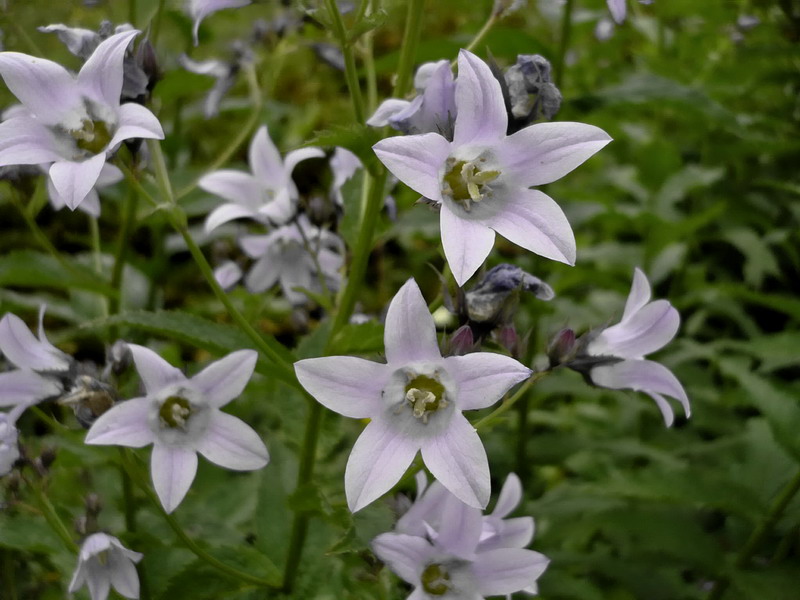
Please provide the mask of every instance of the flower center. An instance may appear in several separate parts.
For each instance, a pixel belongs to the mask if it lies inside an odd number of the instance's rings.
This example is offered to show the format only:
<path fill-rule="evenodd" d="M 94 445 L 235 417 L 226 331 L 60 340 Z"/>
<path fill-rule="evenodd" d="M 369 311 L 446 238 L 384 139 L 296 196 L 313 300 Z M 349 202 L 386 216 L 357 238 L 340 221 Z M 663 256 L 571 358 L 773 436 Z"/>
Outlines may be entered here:
<path fill-rule="evenodd" d="M 446 594 L 452 587 L 451 579 L 449 574 L 442 565 L 433 563 L 427 566 L 421 576 L 421 582 L 424 590 L 431 595 L 442 596 Z"/>
<path fill-rule="evenodd" d="M 443 178 L 443 191 L 456 202 L 462 205 L 467 212 L 471 211 L 472 203 L 477 203 L 486 198 L 491 198 L 492 192 L 488 184 L 498 178 L 501 171 L 480 169 L 481 164 L 486 162 L 485 157 L 470 161 L 459 161 L 452 157 L 448 157 L 446 164 L 447 171 Z"/>
<path fill-rule="evenodd" d="M 192 413 L 192 408 L 190 402 L 186 399 L 180 396 L 174 395 L 167 398 L 161 406 L 158 413 L 161 424 L 165 427 L 172 429 L 178 429 L 185 430 L 188 420 Z"/>
<path fill-rule="evenodd" d="M 81 129 L 75 129 L 68 131 L 79 148 L 93 154 L 97 154 L 104 150 L 108 145 L 112 137 L 106 122 L 102 120 L 97 120 L 83 119 Z"/>
<path fill-rule="evenodd" d="M 445 389 L 441 382 L 434 378 L 424 375 L 416 375 L 408 381 L 405 387 L 405 399 L 410 403 L 414 417 L 421 419 L 423 423 L 427 424 L 429 415 L 446 406 L 448 401 L 445 398 Z"/>
<path fill-rule="evenodd" d="M 109 558 L 109 554 L 107 550 L 103 550 L 95 555 L 95 557 L 100 564 L 100 565 L 105 566 L 107 565 Z"/>

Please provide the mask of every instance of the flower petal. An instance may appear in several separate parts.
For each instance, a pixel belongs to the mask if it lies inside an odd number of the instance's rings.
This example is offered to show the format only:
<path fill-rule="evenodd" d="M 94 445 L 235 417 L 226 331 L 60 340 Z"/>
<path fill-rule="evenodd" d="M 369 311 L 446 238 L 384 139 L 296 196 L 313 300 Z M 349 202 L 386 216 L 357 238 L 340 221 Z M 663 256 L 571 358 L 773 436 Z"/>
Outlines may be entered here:
<path fill-rule="evenodd" d="M 488 461 L 485 450 L 475 429 L 460 412 L 454 411 L 448 428 L 440 434 L 426 439 L 422 443 L 422 457 L 431 474 L 459 499 L 470 506 L 483 509 L 488 502 L 490 493 L 490 481 Z"/>
<path fill-rule="evenodd" d="M 198 186 L 202 189 L 218 196 L 234 204 L 244 206 L 255 212 L 265 203 L 266 197 L 262 184 L 253 176 L 247 173 L 233 170 L 218 170 L 202 177 L 198 182 Z"/>
<path fill-rule="evenodd" d="M 44 399 L 56 396 L 62 393 L 63 389 L 57 381 L 43 377 L 32 371 L 24 369 L 0 373 L 0 406 L 22 406 L 34 404 Z"/>
<path fill-rule="evenodd" d="M 149 425 L 148 420 L 150 401 L 145 398 L 135 398 L 118 403 L 100 416 L 93 424 L 86 436 L 84 443 L 94 445 L 117 445 L 137 448 L 145 446 L 153 442 L 154 435 Z"/>
<path fill-rule="evenodd" d="M 436 361 L 442 359 L 436 336 L 436 327 L 427 305 L 415 280 L 410 278 L 396 294 L 389 305 L 385 323 L 384 338 L 387 361 L 389 365 L 402 365 L 416 361 Z"/>
<path fill-rule="evenodd" d="M 391 570 L 408 583 L 415 585 L 420 585 L 420 573 L 423 567 L 433 556 L 436 552 L 435 548 L 424 538 L 416 536 L 393 533 L 385 533 L 377 536 L 371 543 L 372 548 L 378 558 L 389 566 Z"/>
<path fill-rule="evenodd" d="M 397 532 L 424 537 L 427 533 L 427 525 L 438 526 L 447 499 L 454 496 L 438 481 L 434 481 L 424 493 L 418 491 L 417 501 L 412 504 L 408 511 L 399 518 L 395 527 Z M 418 490 L 420 489 L 420 475 L 424 476 L 424 471 L 420 471 L 417 475 Z"/>
<path fill-rule="evenodd" d="M 0 57 L 0 73 L 9 89 L 42 124 L 49 125 L 64 125 L 68 127 L 80 127 L 81 123 L 83 102 L 74 78 L 65 68 L 54 62 L 15 52 L 1 52 Z M 74 115 L 75 107 L 82 107 Z"/>
<path fill-rule="evenodd" d="M 325 152 L 321 148 L 313 147 L 306 147 L 290 151 L 286 155 L 284 161 L 284 171 L 288 180 L 291 181 L 291 174 L 298 163 L 313 158 L 322 158 L 325 156 Z"/>
<path fill-rule="evenodd" d="M 514 385 L 526 379 L 531 375 L 532 371 L 514 359 L 503 355 L 485 352 L 479 352 L 460 356 L 453 356 L 445 358 L 445 366 L 456 382 L 458 390 L 456 404 L 460 410 L 471 410 L 485 408 L 495 403 Z"/>
<path fill-rule="evenodd" d="M 91 600 L 107 600 L 110 590 L 110 578 L 108 573 L 105 568 L 98 563 L 92 562 L 87 565 L 88 572 L 86 579 L 90 594 Z"/>
<path fill-rule="evenodd" d="M 171 513 L 181 502 L 191 486 L 196 474 L 198 460 L 196 451 L 184 448 L 155 444 L 152 451 L 151 460 L 151 472 L 154 488 L 166 512 Z"/>
<path fill-rule="evenodd" d="M 376 155 L 393 174 L 410 188 L 426 197 L 436 201 L 442 201 L 440 171 L 450 153 L 450 142 L 436 132 L 417 135 L 392 137 L 380 141 L 373 146 Z"/>
<path fill-rule="evenodd" d="M 482 596 L 491 596 L 509 594 L 519 591 L 532 584 L 544 573 L 550 561 L 544 555 L 530 550 L 511 548 L 505 548 L 484 552 L 479 555 L 479 559 L 472 563 L 472 571 L 476 578 L 479 592 Z"/>
<path fill-rule="evenodd" d="M 448 494 L 441 515 L 441 521 L 437 529 L 436 545 L 456 556 L 469 560 L 473 559 L 479 541 L 482 529 L 482 515 L 479 509 L 466 504 L 452 494 Z"/>
<path fill-rule="evenodd" d="M 483 219 L 485 224 L 510 241 L 543 257 L 573 265 L 576 257 L 576 246 L 572 229 L 563 212 L 554 200 L 542 192 L 523 188 L 508 188 L 495 191 L 494 200 L 502 205 L 501 209 Z"/>
<path fill-rule="evenodd" d="M 143 382 L 148 395 L 155 394 L 168 385 L 186 380 L 186 378 L 180 370 L 171 365 L 157 354 L 148 348 L 134 344 L 127 344 L 130 350 L 132 355 L 139 375 Z"/>
<path fill-rule="evenodd" d="M 618 25 L 624 22 L 626 15 L 627 8 L 626 4 L 626 0 L 607 0 L 607 4 L 613 18 Z"/>
<path fill-rule="evenodd" d="M 266 126 L 261 126 L 256 133 L 251 142 L 248 155 L 250 167 L 257 181 L 262 185 L 266 185 L 271 188 L 284 185 L 284 173 L 283 162 L 277 148 L 270 137 Z"/>
<path fill-rule="evenodd" d="M 208 234 L 221 225 L 233 220 L 241 218 L 258 218 L 258 213 L 247 206 L 231 203 L 225 203 L 212 211 L 208 216 L 205 222 L 205 230 Z"/>
<path fill-rule="evenodd" d="M 463 146 L 469 144 L 491 144 L 504 138 L 507 130 L 507 114 L 500 85 L 485 62 L 469 51 L 461 49 L 458 58 L 458 75 L 455 85 L 455 101 L 457 112 L 455 123 L 453 143 L 457 146 Z"/>
<path fill-rule="evenodd" d="M 664 419 L 666 427 L 671 427 L 674 422 L 674 411 L 666 399 L 660 394 L 653 392 L 648 392 L 648 394 L 656 403 Z"/>
<path fill-rule="evenodd" d="M 671 306 L 667 300 L 658 300 L 648 304 L 618 324 L 605 329 L 589 345 L 587 349 L 590 354 L 615 356 L 621 358 L 641 358 L 664 347 L 674 337 L 678 330 L 680 322 L 680 318 L 676 309 Z"/>
<path fill-rule="evenodd" d="M 7 313 L 0 321 L 0 350 L 7 360 L 19 368 L 37 371 L 66 371 L 70 365 L 70 357 L 53 346 L 45 339 L 37 339 L 22 320 L 12 313 Z"/>
<path fill-rule="evenodd" d="M 257 433 L 241 419 L 219 411 L 212 411 L 208 427 L 203 437 L 199 442 L 196 449 L 208 460 L 220 466 L 234 470 L 253 470 L 263 468 L 269 461 L 269 455 L 266 447 Z"/>
<path fill-rule="evenodd" d="M 61 160 L 52 164 L 49 170 L 49 176 L 55 188 L 59 195 L 71 210 L 75 210 L 86 197 L 95 185 L 106 160 L 105 153 L 101 153 L 81 162 Z"/>
<path fill-rule="evenodd" d="M 369 423 L 355 443 L 347 463 L 345 475 L 345 487 L 348 505 L 352 513 L 356 512 L 387 492 L 398 482 L 416 455 L 419 447 L 410 437 L 406 431 L 398 429 L 381 420 L 374 420 Z"/>
<path fill-rule="evenodd" d="M 635 267 L 634 272 L 631 289 L 627 298 L 622 318 L 622 320 L 626 320 L 646 305 L 650 301 L 651 295 L 651 287 L 647 278 L 641 269 Z"/>
<path fill-rule="evenodd" d="M 207 16 L 217 11 L 229 8 L 238 8 L 250 4 L 251 0 L 190 0 L 189 5 L 189 12 L 194 21 L 193 28 L 193 33 L 194 45 L 198 46 L 198 32 L 201 21 Z"/>
<path fill-rule="evenodd" d="M 410 103 L 405 100 L 391 98 L 384 101 L 380 104 L 375 112 L 366 122 L 366 124 L 375 127 L 383 127 L 388 125 L 391 118 L 395 115 L 407 109 Z"/>
<path fill-rule="evenodd" d="M 276 251 L 271 250 L 257 261 L 251 268 L 245 277 L 245 285 L 248 291 L 252 293 L 260 293 L 272 287 L 276 282 L 280 276 L 283 265 L 279 262 L 280 258 Z"/>
<path fill-rule="evenodd" d="M 367 418 L 376 415 L 381 407 L 381 394 L 393 370 L 386 365 L 350 356 L 335 356 L 300 360 L 294 365 L 298 380 L 305 389 L 324 406 L 330 410 L 351 418 Z"/>
<path fill-rule="evenodd" d="M 118 126 L 108 146 L 110 150 L 114 148 L 124 140 L 136 138 L 143 139 L 164 139 L 164 132 L 158 119 L 149 109 L 139 104 L 130 102 L 119 107 L 119 121 Z"/>
<path fill-rule="evenodd" d="M 533 518 L 529 516 L 523 517 L 501 520 L 494 534 L 485 539 L 481 540 L 478 551 L 479 553 L 498 548 L 523 548 L 532 542 L 535 527 Z M 489 519 L 497 519 L 497 517 L 485 517 Z"/>
<path fill-rule="evenodd" d="M 114 35 L 101 42 L 82 67 L 78 75 L 77 80 L 82 93 L 88 95 L 96 101 L 111 107 L 119 107 L 123 81 L 123 62 L 126 50 L 135 36 L 139 34 L 139 30 L 129 30 Z"/>
<path fill-rule="evenodd" d="M 125 598 L 134 599 L 138 599 L 140 586 L 135 564 L 119 551 L 109 553 L 108 562 L 108 569 L 112 586 Z"/>
<path fill-rule="evenodd" d="M 466 282 L 480 267 L 491 251 L 495 238 L 494 232 L 484 223 L 475 219 L 462 217 L 457 212 L 461 209 L 451 207 L 449 203 L 443 203 L 440 212 L 440 223 L 441 237 L 445 255 L 458 285 L 463 286 Z"/>
<path fill-rule="evenodd" d="M 206 401 L 213 407 L 220 408 L 239 396 L 243 391 L 252 376 L 258 357 L 258 352 L 249 349 L 236 351 L 209 365 L 190 379 L 192 385 L 205 396 Z"/>
<path fill-rule="evenodd" d="M 509 473 L 504 483 L 496 504 L 492 513 L 493 516 L 503 518 L 507 516 L 520 504 L 522 497 L 522 488 L 520 478 L 514 473 Z"/>
<path fill-rule="evenodd" d="M 62 156 L 57 152 L 57 145 L 50 130 L 38 120 L 27 116 L 18 116 L 0 123 L 0 166 L 14 165 L 43 164 L 62 160 Z"/>
<path fill-rule="evenodd" d="M 241 278 L 243 273 L 238 264 L 232 261 L 227 261 L 214 270 L 214 277 L 217 282 L 226 291 L 233 287 Z"/>
<path fill-rule="evenodd" d="M 613 140 L 606 132 L 595 126 L 574 122 L 556 122 L 531 125 L 506 138 L 495 147 L 495 152 L 505 180 L 514 187 L 526 187 L 543 185 L 557 180 L 576 168 Z"/>
<path fill-rule="evenodd" d="M 612 389 L 628 389 L 645 392 L 649 394 L 663 394 L 678 399 L 683 405 L 687 418 L 691 415 L 691 411 L 688 398 L 680 382 L 669 369 L 657 362 L 646 360 L 626 360 L 612 365 L 594 367 L 590 373 L 590 378 L 595 385 Z"/>

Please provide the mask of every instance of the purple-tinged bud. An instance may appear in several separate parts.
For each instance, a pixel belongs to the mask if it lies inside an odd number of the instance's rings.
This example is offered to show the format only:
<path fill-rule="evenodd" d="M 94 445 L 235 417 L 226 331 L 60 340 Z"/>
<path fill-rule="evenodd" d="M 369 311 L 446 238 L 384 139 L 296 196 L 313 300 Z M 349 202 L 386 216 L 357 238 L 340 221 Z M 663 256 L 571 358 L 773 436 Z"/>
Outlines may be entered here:
<path fill-rule="evenodd" d="M 468 325 L 463 325 L 456 330 L 452 335 L 448 343 L 448 355 L 459 356 L 463 355 L 475 350 L 476 346 L 473 333 L 471 327 Z"/>
<path fill-rule="evenodd" d="M 547 349 L 547 354 L 550 361 L 551 368 L 568 363 L 574 358 L 577 350 L 576 335 L 572 329 L 566 328 L 556 334 L 551 340 Z"/>
<path fill-rule="evenodd" d="M 513 355 L 517 354 L 519 339 L 515 328 L 513 324 L 502 326 L 495 331 L 495 335 L 497 340 L 500 345 Z"/>

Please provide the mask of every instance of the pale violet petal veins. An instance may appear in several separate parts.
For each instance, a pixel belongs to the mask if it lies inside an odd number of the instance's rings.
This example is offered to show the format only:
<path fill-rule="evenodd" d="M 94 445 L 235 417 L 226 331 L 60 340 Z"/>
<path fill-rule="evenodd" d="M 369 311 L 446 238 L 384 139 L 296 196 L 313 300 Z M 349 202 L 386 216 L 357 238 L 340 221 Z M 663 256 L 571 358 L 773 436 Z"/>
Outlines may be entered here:
<path fill-rule="evenodd" d="M 132 354 L 137 371 L 149 395 L 155 394 L 170 384 L 186 381 L 186 377 L 180 370 L 174 367 L 150 349 L 136 344 L 127 344 Z"/>
<path fill-rule="evenodd" d="M 402 365 L 416 361 L 441 361 L 441 353 L 439 349 L 436 334 L 436 327 L 427 305 L 415 280 L 410 278 L 396 294 L 389 305 L 385 322 L 384 339 L 387 362 L 391 365 Z"/>
<path fill-rule="evenodd" d="M 422 441 L 422 458 L 432 475 L 444 485 L 447 489 L 464 503 L 477 508 L 484 508 L 488 502 L 490 493 L 490 478 L 488 461 L 484 447 L 475 429 L 460 412 L 455 411 L 447 428 L 441 432 Z"/>
<path fill-rule="evenodd" d="M 482 515 L 479 509 L 466 504 L 453 495 L 448 493 L 442 510 L 440 523 L 436 529 L 437 533 L 435 544 L 449 553 L 469 561 L 474 558 L 482 530 Z"/>
<path fill-rule="evenodd" d="M 491 252 L 495 239 L 495 232 L 482 221 L 457 214 L 462 209 L 452 206 L 447 201 L 441 205 L 440 218 L 440 228 L 442 243 L 446 259 L 453 273 L 454 279 L 459 286 L 463 286 L 480 267 Z"/>
<path fill-rule="evenodd" d="M 57 192 L 71 210 L 75 210 L 94 187 L 106 160 L 105 154 L 101 153 L 81 162 L 67 161 L 63 160 L 53 163 L 49 170 L 49 176 Z"/>
<path fill-rule="evenodd" d="M 459 410 L 471 410 L 485 408 L 494 404 L 514 385 L 523 381 L 531 375 L 532 371 L 514 359 L 503 355 L 485 352 L 480 352 L 457 356 L 445 357 L 445 367 L 454 379 L 458 390 L 456 404 Z"/>
<path fill-rule="evenodd" d="M 330 410 L 351 418 L 368 418 L 377 414 L 381 408 L 381 394 L 393 370 L 387 365 L 355 357 L 343 356 L 303 359 L 295 363 L 295 371 L 299 382 L 318 402 Z"/>
<path fill-rule="evenodd" d="M 388 125 L 391 118 L 395 115 L 407 109 L 409 102 L 404 100 L 391 98 L 384 101 L 380 104 L 375 112 L 366 122 L 366 124 L 375 127 L 383 127 Z"/>
<path fill-rule="evenodd" d="M 398 482 L 413 460 L 419 449 L 419 444 L 412 439 L 408 432 L 380 419 L 370 422 L 359 437 L 353 447 L 347 463 L 345 475 L 345 488 L 348 506 L 352 512 L 356 512 L 369 504 L 387 492 Z"/>
<path fill-rule="evenodd" d="M 514 473 L 509 473 L 502 487 L 496 504 L 492 513 L 493 516 L 504 518 L 508 516 L 520 503 L 522 498 L 522 486 L 519 477 Z"/>
<path fill-rule="evenodd" d="M 513 548 L 503 548 L 480 553 L 479 557 L 472 565 L 472 571 L 476 578 L 479 592 L 484 596 L 491 596 L 509 594 L 519 591 L 532 584 L 543 574 L 550 560 L 540 553 L 529 550 Z"/>
<path fill-rule="evenodd" d="M 426 524 L 437 524 L 448 498 L 453 496 L 441 483 L 435 481 L 423 492 L 418 492 L 417 500 L 412 505 L 407 512 L 398 519 L 395 530 L 401 533 L 420 536 L 426 536 Z M 421 473 L 424 477 L 424 472 L 419 472 L 418 477 Z M 419 477 L 417 480 L 419 488 Z"/>
<path fill-rule="evenodd" d="M 8 361 L 20 368 L 38 371 L 66 371 L 70 365 L 70 360 L 68 356 L 50 344 L 46 339 L 37 339 L 22 320 L 12 313 L 7 313 L 0 321 L 0 351 Z"/>
<path fill-rule="evenodd" d="M 507 114 L 500 85 L 485 62 L 469 51 L 461 49 L 458 58 L 458 75 L 455 85 L 455 103 L 457 111 L 453 142 L 456 147 L 470 144 L 481 145 L 492 145 L 505 137 L 507 128 Z"/>
<path fill-rule="evenodd" d="M 419 585 L 421 572 L 426 564 L 435 555 L 436 550 L 428 541 L 421 537 L 395 533 L 385 533 L 379 535 L 372 541 L 371 545 L 376 555 L 385 563 L 400 577 L 405 581 L 413 585 Z"/>
<path fill-rule="evenodd" d="M 114 35 L 101 42 L 84 64 L 77 77 L 77 81 L 82 93 L 96 101 L 109 107 L 119 107 L 123 81 L 123 62 L 126 50 L 139 31 L 135 30 L 129 30 Z"/>
<path fill-rule="evenodd" d="M 220 408 L 239 396 L 243 391 L 252 376 L 258 357 L 258 352 L 249 349 L 236 351 L 209 365 L 190 379 L 191 385 L 203 395 L 210 406 Z"/>
<path fill-rule="evenodd" d="M 647 278 L 641 269 L 635 267 L 632 284 L 624 309 L 622 320 L 628 319 L 641 309 L 650 301 L 651 295 L 651 287 Z"/>
<path fill-rule="evenodd" d="M 595 385 L 612 389 L 630 389 L 650 394 L 654 393 L 666 395 L 677 399 L 681 402 L 688 418 L 691 412 L 688 398 L 680 382 L 669 369 L 657 362 L 646 360 L 632 360 L 628 359 L 612 365 L 594 367 L 590 373 L 590 378 Z"/>
<path fill-rule="evenodd" d="M 613 140 L 605 131 L 592 125 L 574 122 L 555 122 L 553 123 L 539 123 L 524 128 L 501 141 L 494 149 L 495 154 L 504 179 L 509 185 L 524 187 L 544 185 L 559 179 L 576 168 Z"/>
<path fill-rule="evenodd" d="M 678 330 L 680 322 L 680 318 L 677 310 L 673 308 L 667 300 L 658 300 L 648 304 L 623 321 L 604 330 L 589 344 L 587 351 L 591 354 L 598 354 L 614 356 L 621 358 L 639 358 L 656 351 L 663 347 L 674 337 Z"/>
<path fill-rule="evenodd" d="M 266 447 L 261 439 L 255 431 L 241 419 L 219 411 L 212 411 L 207 430 L 197 444 L 196 450 L 211 462 L 228 469 L 242 471 L 259 469 L 267 465 L 269 461 L 269 454 Z"/>
<path fill-rule="evenodd" d="M 623 23 L 625 19 L 627 10 L 626 1 L 628 0 L 607 0 L 607 4 L 610 11 L 614 20 L 618 24 Z"/>
<path fill-rule="evenodd" d="M 119 118 L 118 126 L 108 146 L 108 150 L 112 150 L 120 143 L 125 140 L 134 138 L 147 139 L 164 139 L 164 133 L 161 125 L 156 116 L 148 108 L 133 102 L 121 105 L 118 112 Z"/>
<path fill-rule="evenodd" d="M 0 73 L 8 88 L 39 121 L 46 125 L 63 125 L 69 128 L 79 128 L 84 115 L 83 102 L 76 83 L 72 75 L 63 67 L 54 62 L 15 52 L 1 52 L 0 57 Z"/>
<path fill-rule="evenodd" d="M 546 258 L 574 266 L 576 255 L 576 243 L 571 227 L 562 210 L 554 200 L 540 191 L 521 188 L 499 188 L 495 191 L 493 200 L 502 206 L 482 219 L 483 223 L 508 240 L 528 250 Z"/>
<path fill-rule="evenodd" d="M 380 141 L 373 146 L 376 155 L 392 174 L 413 190 L 434 201 L 442 201 L 440 171 L 450 153 L 450 142 L 436 132 L 417 135 L 392 137 Z"/>
<path fill-rule="evenodd" d="M 195 478 L 198 460 L 195 450 L 159 444 L 154 444 L 151 456 L 151 472 L 154 488 L 166 512 L 171 513 L 181 503 Z"/>
<path fill-rule="evenodd" d="M 284 182 L 284 168 L 280 153 L 270 137 L 266 126 L 261 126 L 256 133 L 251 142 L 248 153 L 250 167 L 257 181 L 262 185 L 272 188 L 281 187 Z"/>
<path fill-rule="evenodd" d="M 13 406 L 29 406 L 47 398 L 53 397 L 62 393 L 63 389 L 57 381 L 43 377 L 32 371 L 25 369 L 19 369 L 0 373 L 0 407 Z"/>
<path fill-rule="evenodd" d="M 51 132 L 39 120 L 26 116 L 12 118 L 0 123 L 0 166 L 35 164 L 45 164 L 63 159 Z"/>
<path fill-rule="evenodd" d="M 204 226 L 206 233 L 209 233 L 220 226 L 230 221 L 242 218 L 258 218 L 258 212 L 246 206 L 232 203 L 226 203 L 214 209 L 208 216 Z"/>
<path fill-rule="evenodd" d="M 154 434 L 148 422 L 148 415 L 151 402 L 145 398 L 135 398 L 118 403 L 100 416 L 93 424 L 86 436 L 84 443 L 94 445 L 117 445 L 137 448 L 146 446 L 153 442 L 155 438 Z"/>

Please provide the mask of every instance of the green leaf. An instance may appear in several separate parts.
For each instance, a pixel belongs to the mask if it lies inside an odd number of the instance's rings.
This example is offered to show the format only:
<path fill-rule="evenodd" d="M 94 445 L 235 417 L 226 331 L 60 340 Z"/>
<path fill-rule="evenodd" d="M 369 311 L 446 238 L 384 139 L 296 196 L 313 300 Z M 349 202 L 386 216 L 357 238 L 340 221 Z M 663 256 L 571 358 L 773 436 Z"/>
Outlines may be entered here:
<path fill-rule="evenodd" d="M 371 354 L 383 352 L 384 348 L 383 342 L 384 326 L 376 321 L 370 321 L 365 323 L 345 325 L 339 332 L 333 342 L 333 349 L 332 354 Z"/>
<path fill-rule="evenodd" d="M 335 126 L 327 130 L 319 132 L 303 146 L 342 147 L 354 153 L 361 161 L 367 170 L 374 174 L 379 170 L 380 164 L 371 147 L 382 138 L 380 130 L 363 124 L 352 124 L 345 126 Z"/>
<path fill-rule="evenodd" d="M 387 21 L 388 13 L 382 8 L 363 18 L 358 22 L 354 24 L 352 28 L 347 33 L 347 39 L 348 43 L 353 43 L 364 34 L 381 26 Z"/>
<path fill-rule="evenodd" d="M 780 276 L 780 269 L 772 251 L 764 239 L 751 229 L 742 227 L 725 232 L 724 238 L 737 248 L 745 257 L 744 274 L 745 281 L 758 289 L 762 284 L 765 277 L 769 275 L 774 276 Z"/>
<path fill-rule="evenodd" d="M 63 256 L 64 264 L 49 255 L 31 250 L 17 250 L 0 257 L 0 287 L 45 287 L 70 290 L 75 289 L 87 290 L 110 296 L 118 295 L 116 291 L 104 281 L 82 265 L 78 264 L 68 256 Z"/>

